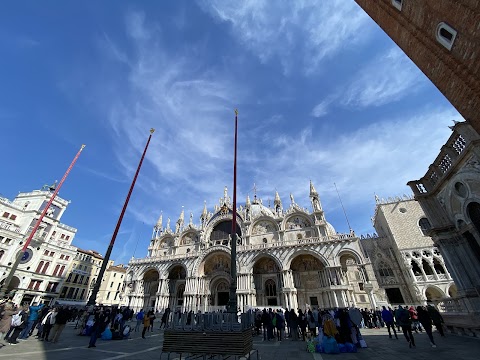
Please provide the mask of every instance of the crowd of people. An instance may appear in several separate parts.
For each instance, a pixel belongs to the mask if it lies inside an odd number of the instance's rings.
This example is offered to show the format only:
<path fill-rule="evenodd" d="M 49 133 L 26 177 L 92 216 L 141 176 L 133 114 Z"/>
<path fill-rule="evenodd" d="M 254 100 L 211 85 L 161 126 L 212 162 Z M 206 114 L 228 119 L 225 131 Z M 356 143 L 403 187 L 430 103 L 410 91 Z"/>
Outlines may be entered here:
<path fill-rule="evenodd" d="M 355 308 L 322 310 L 315 308 L 285 310 L 281 309 L 252 309 L 255 320 L 253 331 L 258 336 L 263 336 L 263 341 L 282 341 L 287 339 L 305 341 L 326 336 L 333 338 L 339 344 L 353 344 L 360 347 L 364 341 L 359 330 L 363 328 L 387 328 L 389 338 L 399 339 L 397 332 L 402 331 L 410 347 L 416 347 L 413 332 L 426 332 L 432 347 L 436 347 L 432 332 L 434 325 L 440 335 L 444 336 L 442 315 L 432 306 L 385 308 L 372 310 Z M 89 336 L 89 348 L 94 347 L 98 338 L 107 339 L 127 339 L 131 332 L 142 332 L 141 336 L 145 339 L 146 332 L 154 330 L 155 319 L 160 318 L 159 329 L 165 329 L 171 321 L 181 318 L 182 314 L 180 310 L 173 312 L 168 308 L 158 313 L 152 309 L 135 312 L 127 307 L 113 307 L 95 306 L 79 309 L 57 305 L 50 307 L 43 304 L 34 303 L 30 305 L 16 306 L 11 302 L 6 301 L 0 304 L 0 340 L 15 345 L 33 335 L 40 341 L 57 343 L 68 321 L 76 321 L 77 336 Z M 185 313 L 187 325 L 196 320 L 198 314 L 191 311 Z M 130 328 L 129 321 L 134 321 L 136 326 Z M 0 342 L 0 346 L 6 345 Z"/>

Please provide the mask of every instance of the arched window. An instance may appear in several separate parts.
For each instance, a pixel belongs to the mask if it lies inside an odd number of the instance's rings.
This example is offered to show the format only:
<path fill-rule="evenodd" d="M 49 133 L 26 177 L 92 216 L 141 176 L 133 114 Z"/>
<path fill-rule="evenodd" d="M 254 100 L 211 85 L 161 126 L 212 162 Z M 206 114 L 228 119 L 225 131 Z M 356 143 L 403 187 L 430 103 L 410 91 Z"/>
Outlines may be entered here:
<path fill-rule="evenodd" d="M 72 277 L 72 273 L 70 273 L 67 278 L 66 282 L 70 282 Z"/>
<path fill-rule="evenodd" d="M 57 276 L 58 270 L 60 269 L 60 265 L 57 264 L 52 275 L 53 276 Z"/>
<path fill-rule="evenodd" d="M 446 49 L 451 50 L 457 34 L 457 31 L 451 27 L 451 26 L 443 22 L 442 22 L 438 24 L 436 34 L 437 41 L 446 48 Z"/>
<path fill-rule="evenodd" d="M 62 266 L 60 269 L 59 274 L 58 272 L 58 277 L 62 277 L 64 270 L 65 270 L 65 266 Z"/>
<path fill-rule="evenodd" d="M 428 232 L 430 231 L 431 227 L 431 225 L 429 221 L 426 217 L 424 217 L 420 219 L 418 223 L 421 231 L 424 236 L 428 236 Z"/>
<path fill-rule="evenodd" d="M 384 262 L 380 262 L 378 269 L 379 274 L 381 277 L 394 276 L 394 273 L 390 266 Z"/>
<path fill-rule="evenodd" d="M 5 250 L 0 250 L 0 260 L 1 260 L 5 252 L 3 251 Z"/>
<path fill-rule="evenodd" d="M 42 268 L 43 268 L 44 262 L 45 261 L 41 261 L 37 267 L 36 272 L 39 273 L 40 273 Z"/>
<path fill-rule="evenodd" d="M 265 293 L 267 297 L 272 297 L 277 296 L 276 287 L 274 280 L 270 279 L 268 279 L 265 283 Z"/>
<path fill-rule="evenodd" d="M 48 268 L 50 263 L 48 262 L 46 262 L 43 268 L 42 273 L 43 274 L 45 274 Z"/>
<path fill-rule="evenodd" d="M 421 276 L 422 274 L 421 270 L 417 262 L 413 260 L 412 260 L 411 264 L 412 266 L 412 270 L 415 276 Z"/>
<path fill-rule="evenodd" d="M 445 274 L 446 272 L 443 266 L 440 261 L 436 258 L 435 257 L 433 261 L 434 267 L 434 268 L 437 274 Z"/>
<path fill-rule="evenodd" d="M 424 271 L 426 275 L 433 275 L 433 271 L 429 263 L 424 259 L 422 261 L 422 266 Z"/>

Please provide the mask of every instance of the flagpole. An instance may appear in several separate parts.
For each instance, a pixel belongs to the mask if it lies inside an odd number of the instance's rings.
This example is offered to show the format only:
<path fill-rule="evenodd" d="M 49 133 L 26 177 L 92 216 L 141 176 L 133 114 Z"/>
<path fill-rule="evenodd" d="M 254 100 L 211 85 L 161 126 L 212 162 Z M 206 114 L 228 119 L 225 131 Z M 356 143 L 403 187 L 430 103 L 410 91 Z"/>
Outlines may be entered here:
<path fill-rule="evenodd" d="M 5 293 L 15 272 L 19 266 L 20 262 L 24 255 L 39 226 L 41 225 L 43 219 L 58 193 L 64 182 L 68 176 L 71 170 L 85 147 L 85 145 L 81 145 L 81 147 L 72 161 L 70 165 L 64 174 L 61 180 L 56 187 L 54 192 L 42 212 L 39 218 L 36 222 L 32 230 L 24 244 L 22 250 L 17 253 L 16 259 L 10 270 L 8 275 L 0 289 L 0 297 L 5 296 Z"/>
<path fill-rule="evenodd" d="M 105 256 L 93 290 L 87 304 L 90 305 L 95 305 L 97 296 L 99 291 L 103 276 L 105 272 L 117 235 L 125 213 L 127 207 L 141 167 L 153 133 L 156 130 L 152 128 L 144 150 L 135 174 L 123 207 L 120 215 L 118 220 Z"/>
<path fill-rule="evenodd" d="M 235 109 L 235 122 L 234 145 L 234 158 L 233 181 L 233 195 L 232 218 L 231 245 L 231 281 L 230 286 L 228 312 L 237 314 L 237 296 L 236 292 L 237 288 L 236 255 L 237 236 L 236 231 L 236 191 L 237 169 L 237 140 L 238 118 L 238 111 L 239 110 Z"/>

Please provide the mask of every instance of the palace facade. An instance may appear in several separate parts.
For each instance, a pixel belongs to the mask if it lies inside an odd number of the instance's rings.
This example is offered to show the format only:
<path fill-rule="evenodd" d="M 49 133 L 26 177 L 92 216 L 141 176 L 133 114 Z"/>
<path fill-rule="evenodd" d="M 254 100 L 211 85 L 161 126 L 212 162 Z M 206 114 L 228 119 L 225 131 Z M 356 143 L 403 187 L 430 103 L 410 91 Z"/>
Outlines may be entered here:
<path fill-rule="evenodd" d="M 255 195 L 252 202 L 248 196 L 245 205 L 237 208 L 237 299 L 239 308 L 274 306 L 294 308 L 310 306 L 324 308 L 355 306 L 372 308 L 386 302 L 385 293 L 379 289 L 371 266 L 365 259 L 358 237 L 354 233 L 338 234 L 330 223 L 326 221 L 319 196 L 312 183 L 310 183 L 311 211 L 299 206 L 290 194 L 290 206 L 284 207 L 277 191 L 273 208 L 267 207 Z M 205 205 L 198 225 L 194 225 L 192 213 L 187 225 L 183 209 L 173 230 L 168 219 L 166 227 L 162 225 L 162 215 L 155 226 L 146 258 L 131 260 L 127 271 L 126 302 L 136 310 L 141 308 L 161 310 L 167 307 L 172 309 L 208 311 L 226 307 L 229 299 L 230 271 L 230 248 L 232 221 L 232 204 L 225 188 L 223 197 L 210 213 Z"/>

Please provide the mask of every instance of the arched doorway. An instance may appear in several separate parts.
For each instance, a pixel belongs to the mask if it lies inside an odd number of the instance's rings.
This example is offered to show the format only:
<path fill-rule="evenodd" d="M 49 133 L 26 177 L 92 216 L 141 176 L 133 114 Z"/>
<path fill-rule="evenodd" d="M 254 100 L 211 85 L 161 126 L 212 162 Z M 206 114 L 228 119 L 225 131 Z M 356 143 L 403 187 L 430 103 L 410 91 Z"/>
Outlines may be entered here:
<path fill-rule="evenodd" d="M 258 259 L 253 266 L 253 274 L 256 293 L 256 300 L 257 306 L 278 306 L 280 303 L 277 289 L 281 288 L 282 286 L 280 278 L 280 269 L 277 263 L 272 257 L 265 256 Z"/>
<path fill-rule="evenodd" d="M 442 300 L 445 296 L 445 295 L 442 291 L 435 287 L 434 287 L 431 286 L 426 289 L 425 294 L 428 303 L 429 302 L 434 302 Z"/>
<path fill-rule="evenodd" d="M 328 298 L 319 289 L 323 275 L 328 275 L 323 273 L 325 267 L 321 260 L 310 254 L 303 254 L 295 257 L 292 261 L 290 267 L 293 277 L 294 285 L 297 290 L 298 305 L 303 308 L 307 304 L 313 306 L 323 305 L 323 308 L 329 302 Z M 328 278 L 331 283 L 338 283 L 339 279 Z M 330 277 L 335 275 L 329 274 Z"/>
<path fill-rule="evenodd" d="M 170 270 L 168 276 L 169 283 L 170 309 L 176 309 L 181 308 L 184 302 L 184 296 L 186 277 L 186 269 L 181 265 L 174 265 Z"/>
<path fill-rule="evenodd" d="M 448 295 L 453 298 L 457 297 L 458 292 L 457 289 L 456 285 L 454 283 L 453 286 L 452 284 L 448 290 Z"/>
<path fill-rule="evenodd" d="M 144 309 L 147 310 L 154 309 L 155 311 L 156 294 L 158 290 L 159 280 L 159 272 L 154 269 L 150 269 L 145 273 L 143 277 L 144 285 Z"/>
<path fill-rule="evenodd" d="M 207 304 L 211 306 L 224 306 L 228 301 L 230 281 L 230 256 L 227 252 L 221 251 L 215 251 L 210 254 L 204 259 L 199 268 L 199 275 L 205 277 L 208 290 L 209 290 Z"/>

